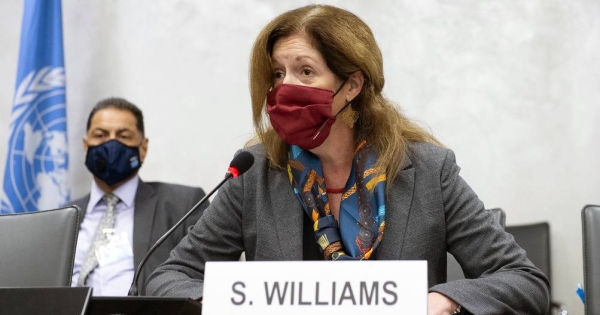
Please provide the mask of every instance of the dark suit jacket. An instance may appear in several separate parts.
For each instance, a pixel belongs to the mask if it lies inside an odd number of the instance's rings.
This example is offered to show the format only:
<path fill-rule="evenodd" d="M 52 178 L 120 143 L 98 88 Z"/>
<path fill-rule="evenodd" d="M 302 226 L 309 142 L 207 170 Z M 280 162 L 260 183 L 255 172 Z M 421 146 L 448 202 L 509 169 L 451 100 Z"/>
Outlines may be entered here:
<path fill-rule="evenodd" d="M 177 222 L 205 195 L 204 191 L 200 188 L 157 182 L 144 182 L 140 179 L 135 197 L 133 241 L 134 266 L 137 267 L 152 245 Z M 169 257 L 169 253 L 181 240 L 187 233 L 188 228 L 195 224 L 208 204 L 208 201 L 202 208 L 197 210 L 161 245 L 155 251 L 148 259 L 140 274 L 138 285 L 140 295 L 144 294 L 144 284 L 150 273 Z M 87 209 L 90 196 L 89 194 L 73 202 L 83 210 L 82 221 Z"/>
<path fill-rule="evenodd" d="M 389 190 L 386 196 L 386 226 L 384 238 L 374 258 L 382 260 L 427 260 L 430 291 L 440 292 L 453 299 L 473 314 L 544 314 L 549 305 L 549 283 L 545 276 L 526 258 L 526 254 L 494 220 L 477 196 L 459 175 L 459 169 L 452 151 L 429 144 L 411 143 L 408 147 L 408 159 L 403 169 L 388 186 Z M 198 298 L 203 294 L 204 265 L 206 261 L 218 261 L 237 260 L 241 252 L 245 251 L 247 260 L 303 260 L 304 256 L 303 223 L 305 214 L 292 190 L 286 171 L 269 168 L 262 145 L 248 148 L 255 156 L 254 166 L 239 178 L 229 181 L 220 191 L 198 223 L 172 252 L 167 262 L 156 270 L 148 279 L 147 288 L 149 294 Z M 446 251 L 454 255 L 465 271 L 466 279 L 446 283 Z"/>

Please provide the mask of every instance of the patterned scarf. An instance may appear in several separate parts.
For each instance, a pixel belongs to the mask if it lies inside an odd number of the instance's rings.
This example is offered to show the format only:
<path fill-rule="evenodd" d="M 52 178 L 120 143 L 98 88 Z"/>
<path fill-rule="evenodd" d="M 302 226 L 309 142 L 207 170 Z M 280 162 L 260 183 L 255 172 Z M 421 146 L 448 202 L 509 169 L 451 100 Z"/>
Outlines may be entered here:
<path fill-rule="evenodd" d="M 297 146 L 290 146 L 287 170 L 294 191 L 306 213 L 312 220 L 316 240 L 326 260 L 358 260 L 369 259 L 377 249 L 383 237 L 385 226 L 385 197 L 386 177 L 385 173 L 375 168 L 377 157 L 373 149 L 371 151 L 364 140 L 356 150 L 354 155 L 351 173 L 342 195 L 339 214 L 339 226 L 332 214 L 327 194 L 320 160 L 308 150 L 304 151 Z"/>

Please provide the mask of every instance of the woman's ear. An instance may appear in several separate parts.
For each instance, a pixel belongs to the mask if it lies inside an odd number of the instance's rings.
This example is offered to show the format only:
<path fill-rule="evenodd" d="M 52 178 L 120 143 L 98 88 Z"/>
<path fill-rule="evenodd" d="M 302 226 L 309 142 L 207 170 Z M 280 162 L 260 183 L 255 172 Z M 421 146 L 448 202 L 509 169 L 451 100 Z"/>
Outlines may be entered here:
<path fill-rule="evenodd" d="M 347 80 L 349 84 L 349 88 L 346 93 L 346 101 L 349 102 L 351 101 L 359 95 L 362 90 L 364 83 L 364 77 L 363 72 L 359 70 L 351 75 L 350 76 Z"/>

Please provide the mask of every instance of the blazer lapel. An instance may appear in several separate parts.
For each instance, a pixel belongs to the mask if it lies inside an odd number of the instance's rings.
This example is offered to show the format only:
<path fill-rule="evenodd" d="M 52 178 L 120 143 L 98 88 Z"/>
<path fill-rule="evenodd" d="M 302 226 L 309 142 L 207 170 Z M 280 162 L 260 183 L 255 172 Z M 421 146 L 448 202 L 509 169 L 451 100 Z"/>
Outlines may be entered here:
<path fill-rule="evenodd" d="M 275 170 L 269 170 L 270 193 L 272 216 L 274 218 L 281 257 L 282 260 L 303 260 L 303 233 L 303 218 L 304 212 L 299 203 L 293 191 L 286 173 Z M 282 191 L 281 187 L 290 187 Z"/>
<path fill-rule="evenodd" d="M 134 260 L 134 268 L 138 266 L 141 260 L 149 249 L 151 244 L 150 244 L 152 228 L 155 215 L 157 200 L 156 192 L 150 185 L 146 184 L 140 179 L 139 182 L 135 198 L 134 211 L 133 246 Z"/>
<path fill-rule="evenodd" d="M 86 196 L 73 202 L 73 206 L 74 205 L 78 206 L 81 210 L 81 215 L 79 216 L 79 220 L 78 225 L 80 226 L 85 216 L 89 202 L 90 198 L 90 194 L 87 194 Z"/>
<path fill-rule="evenodd" d="M 378 252 L 377 259 L 384 260 L 397 260 L 401 259 L 405 236 L 409 219 L 413 197 L 414 187 L 414 169 L 410 160 L 407 155 L 406 166 L 397 176 L 388 191 L 386 202 L 386 225 L 383 239 Z"/>

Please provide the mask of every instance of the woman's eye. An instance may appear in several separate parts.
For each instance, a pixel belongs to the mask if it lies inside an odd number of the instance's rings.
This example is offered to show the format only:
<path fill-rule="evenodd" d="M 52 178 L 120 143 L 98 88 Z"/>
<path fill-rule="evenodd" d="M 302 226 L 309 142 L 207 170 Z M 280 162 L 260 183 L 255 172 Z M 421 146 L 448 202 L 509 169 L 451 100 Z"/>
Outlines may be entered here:
<path fill-rule="evenodd" d="M 284 73 L 280 71 L 276 71 L 274 74 L 274 78 L 276 79 L 280 79 L 284 77 Z"/>
<path fill-rule="evenodd" d="M 312 70 L 308 68 L 304 68 L 302 71 L 303 75 L 304 75 L 308 76 L 313 74 L 313 71 Z"/>

